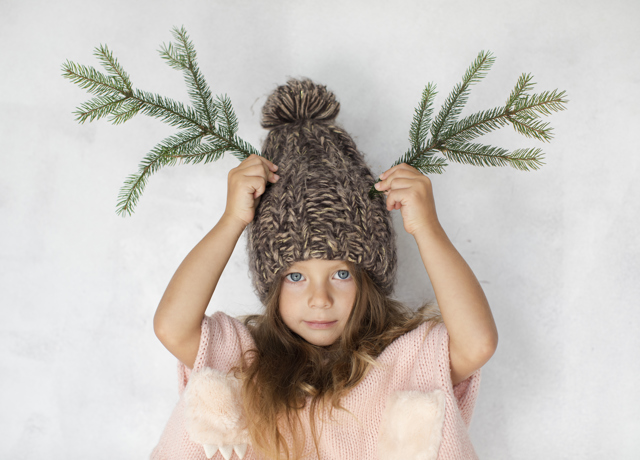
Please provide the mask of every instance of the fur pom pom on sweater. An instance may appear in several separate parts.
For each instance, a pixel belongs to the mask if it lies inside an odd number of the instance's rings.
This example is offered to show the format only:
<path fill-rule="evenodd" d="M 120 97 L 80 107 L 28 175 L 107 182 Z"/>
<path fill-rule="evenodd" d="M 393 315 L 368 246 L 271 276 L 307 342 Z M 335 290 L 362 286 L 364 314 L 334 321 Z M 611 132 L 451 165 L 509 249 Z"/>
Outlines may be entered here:
<path fill-rule="evenodd" d="M 334 409 L 334 420 L 328 419 L 323 423 L 319 449 L 321 459 L 360 460 L 457 460 L 477 458 L 468 435 L 468 428 L 476 401 L 480 380 L 480 369 L 455 387 L 451 385 L 448 344 L 449 338 L 444 324 L 438 324 L 430 329 L 427 322 L 397 339 L 376 359 L 378 364 L 341 402 L 350 413 Z M 151 460 L 206 459 L 236 459 L 253 460 L 262 458 L 252 449 L 243 427 L 243 419 L 237 400 L 239 383 L 226 374 L 238 361 L 242 352 L 254 347 L 250 332 L 240 321 L 219 312 L 203 320 L 200 346 L 193 371 L 178 363 L 180 399 L 170 418 L 158 444 L 151 455 Z M 307 439 L 311 439 L 307 407 L 301 415 Z M 304 458 L 317 459 L 310 441 Z"/>

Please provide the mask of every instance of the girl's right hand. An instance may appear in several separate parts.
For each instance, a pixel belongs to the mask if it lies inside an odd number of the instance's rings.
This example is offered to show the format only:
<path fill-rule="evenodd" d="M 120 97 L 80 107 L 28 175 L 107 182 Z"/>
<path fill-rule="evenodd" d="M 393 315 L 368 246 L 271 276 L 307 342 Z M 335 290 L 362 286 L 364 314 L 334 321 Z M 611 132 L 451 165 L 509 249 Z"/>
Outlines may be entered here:
<path fill-rule="evenodd" d="M 255 210 L 259 203 L 261 195 L 265 192 L 267 181 L 274 183 L 280 178 L 275 173 L 279 167 L 263 157 L 253 154 L 247 158 L 237 167 L 231 170 L 228 175 L 228 187 L 226 208 L 223 217 L 231 218 L 246 226 L 253 220 L 255 214 Z"/>

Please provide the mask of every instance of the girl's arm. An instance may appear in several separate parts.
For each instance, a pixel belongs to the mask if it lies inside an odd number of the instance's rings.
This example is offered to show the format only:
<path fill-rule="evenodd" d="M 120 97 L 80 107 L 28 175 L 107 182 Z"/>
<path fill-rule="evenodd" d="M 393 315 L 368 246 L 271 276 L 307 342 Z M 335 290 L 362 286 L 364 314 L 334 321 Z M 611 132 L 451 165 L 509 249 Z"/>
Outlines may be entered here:
<path fill-rule="evenodd" d="M 447 237 L 437 218 L 430 180 L 414 168 L 402 163 L 381 174 L 382 181 L 375 185 L 377 189 L 387 191 L 387 209 L 401 209 L 405 230 L 413 235 L 418 245 L 422 260 L 432 284 L 441 313 L 449 334 L 449 342 L 452 381 L 454 385 L 464 380 L 488 361 L 496 350 L 498 339 L 497 329 L 489 305 L 482 289 L 471 269 Z"/>
<path fill-rule="evenodd" d="M 480 285 L 471 269 L 450 241 L 440 225 L 425 228 L 414 234 L 424 264 L 432 284 L 441 313 L 449 334 L 449 344 L 451 367 L 451 376 L 453 385 L 463 381 L 488 361 L 496 350 L 498 339 L 497 329 L 488 302 Z"/>
<path fill-rule="evenodd" d="M 260 197 L 264 192 L 267 180 L 275 183 L 279 177 L 272 172 L 277 170 L 277 166 L 264 158 L 252 155 L 229 173 L 227 203 L 225 211 L 219 222 L 194 248 L 183 261 L 172 278 L 161 300 L 154 317 L 154 330 L 158 338 L 169 351 L 188 367 L 192 369 L 199 348 L 201 325 L 207 307 L 220 277 L 244 229 L 252 220 Z"/>

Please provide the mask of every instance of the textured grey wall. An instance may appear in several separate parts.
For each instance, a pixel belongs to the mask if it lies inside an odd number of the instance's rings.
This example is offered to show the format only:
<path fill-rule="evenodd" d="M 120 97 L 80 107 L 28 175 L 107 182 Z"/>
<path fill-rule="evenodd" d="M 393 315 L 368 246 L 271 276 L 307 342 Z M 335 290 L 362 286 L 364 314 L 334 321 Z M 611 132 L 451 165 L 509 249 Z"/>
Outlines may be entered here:
<path fill-rule="evenodd" d="M 440 91 L 438 107 L 480 49 L 491 49 L 498 59 L 486 80 L 474 88 L 467 113 L 501 104 L 521 72 L 533 72 L 540 89 L 567 89 L 570 109 L 551 118 L 557 138 L 545 147 L 547 165 L 536 173 L 451 165 L 445 175 L 433 178 L 439 215 L 451 238 L 484 285 L 500 331 L 500 347 L 486 368 L 471 433 L 481 459 L 628 459 L 640 457 L 640 397 L 634 385 L 640 375 L 638 229 L 640 223 L 637 140 L 640 61 L 638 22 L 640 3 L 633 1 L 430 1 L 322 1 L 200 1 L 22 2 L 7 0 L 0 2 L 0 105 L 1 166 L 0 171 L 0 434 L 0 459 L 144 459 L 155 444 L 177 398 L 174 360 L 152 334 L 152 317 L 163 290 L 183 257 L 217 221 L 224 209 L 227 172 L 238 163 L 231 155 L 215 164 L 166 169 L 153 176 L 133 218 L 121 219 L 114 212 L 118 189 L 148 149 L 171 131 L 158 121 L 140 118 L 115 128 L 104 121 L 78 126 L 70 113 L 87 95 L 60 76 L 64 59 L 97 66 L 92 47 L 107 42 L 138 86 L 186 101 L 181 75 L 167 67 L 156 54 L 160 43 L 169 41 L 171 26 L 184 24 L 195 42 L 203 71 L 215 93 L 228 92 L 239 116 L 241 136 L 258 146 L 266 133 L 259 128 L 259 111 L 268 93 L 289 76 L 307 76 L 331 87 L 343 105 L 338 121 L 353 135 L 375 173 L 383 172 L 405 149 L 412 114 L 425 84 L 434 80 Z M 257 310 L 249 281 L 243 240 L 233 255 L 208 310 L 240 314 Z M 399 298 L 414 305 L 432 295 L 415 245 L 395 214 L 400 246 Z M 506 129 L 486 140 L 505 147 L 541 146 Z"/>

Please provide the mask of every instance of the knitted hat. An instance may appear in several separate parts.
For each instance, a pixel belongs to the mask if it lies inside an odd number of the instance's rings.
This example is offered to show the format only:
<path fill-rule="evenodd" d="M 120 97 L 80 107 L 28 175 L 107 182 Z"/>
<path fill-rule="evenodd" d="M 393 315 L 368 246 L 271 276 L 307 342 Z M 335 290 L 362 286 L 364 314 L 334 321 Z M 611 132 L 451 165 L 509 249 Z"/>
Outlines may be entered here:
<path fill-rule="evenodd" d="M 279 87 L 270 95 L 263 108 L 262 126 L 270 131 L 264 143 L 262 155 L 278 166 L 279 181 L 268 186 L 256 210 L 254 219 L 248 228 L 248 248 L 250 269 L 256 293 L 264 303 L 271 285 L 282 271 L 295 262 L 313 258 L 332 260 L 336 259 L 347 260 L 359 265 L 387 296 L 392 293 L 397 267 L 395 236 L 390 215 L 386 208 L 384 196 L 369 197 L 368 192 L 375 180 L 350 136 L 341 128 L 333 124 L 340 106 L 331 92 L 307 79 L 293 80 Z"/>

